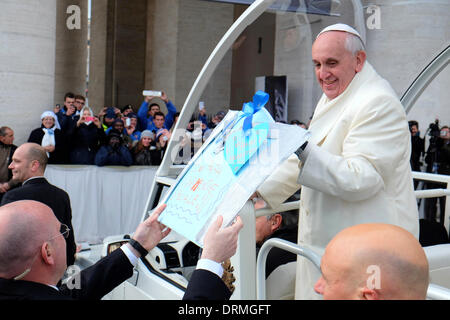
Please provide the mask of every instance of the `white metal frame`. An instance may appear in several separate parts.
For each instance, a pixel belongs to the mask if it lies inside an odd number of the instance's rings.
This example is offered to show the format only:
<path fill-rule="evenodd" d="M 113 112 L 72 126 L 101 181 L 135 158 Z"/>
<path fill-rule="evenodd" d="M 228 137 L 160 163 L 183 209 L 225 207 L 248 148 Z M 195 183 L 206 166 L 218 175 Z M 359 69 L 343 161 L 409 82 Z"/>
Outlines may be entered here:
<path fill-rule="evenodd" d="M 420 172 L 413 171 L 412 173 L 414 179 L 419 180 L 437 182 L 446 183 L 446 189 L 438 189 L 416 190 L 415 195 L 417 199 L 426 198 L 430 198 L 446 196 L 446 203 L 444 219 L 444 225 L 447 231 L 449 231 L 450 207 L 450 176 Z"/>
<path fill-rule="evenodd" d="M 405 92 L 400 99 L 405 109 L 406 113 L 410 111 L 414 104 L 423 92 L 437 75 L 447 66 L 450 60 L 450 44 L 445 49 L 434 58 L 422 71 Z"/>
<path fill-rule="evenodd" d="M 321 256 L 308 247 L 300 246 L 291 242 L 281 239 L 273 238 L 266 241 L 261 248 L 258 255 L 256 270 L 257 284 L 257 300 L 265 300 L 266 296 L 266 281 L 265 277 L 266 271 L 266 262 L 269 251 L 274 247 L 276 247 L 304 257 L 308 259 L 320 270 Z"/>
<path fill-rule="evenodd" d="M 434 284 L 430 284 L 428 288 L 427 295 L 427 299 L 430 300 L 450 300 L 450 289 Z"/>

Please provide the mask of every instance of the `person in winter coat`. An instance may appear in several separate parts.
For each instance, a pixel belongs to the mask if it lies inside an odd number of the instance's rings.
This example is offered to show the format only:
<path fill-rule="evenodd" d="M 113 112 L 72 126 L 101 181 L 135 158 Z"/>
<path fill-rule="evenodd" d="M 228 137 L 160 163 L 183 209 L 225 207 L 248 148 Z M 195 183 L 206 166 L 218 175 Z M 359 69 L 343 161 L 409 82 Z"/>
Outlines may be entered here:
<path fill-rule="evenodd" d="M 93 115 L 92 110 L 88 107 L 83 107 L 80 118 L 77 122 L 70 139 L 71 139 L 70 163 L 75 164 L 94 164 L 95 156 L 100 146 L 105 140 L 106 136 L 99 119 Z"/>

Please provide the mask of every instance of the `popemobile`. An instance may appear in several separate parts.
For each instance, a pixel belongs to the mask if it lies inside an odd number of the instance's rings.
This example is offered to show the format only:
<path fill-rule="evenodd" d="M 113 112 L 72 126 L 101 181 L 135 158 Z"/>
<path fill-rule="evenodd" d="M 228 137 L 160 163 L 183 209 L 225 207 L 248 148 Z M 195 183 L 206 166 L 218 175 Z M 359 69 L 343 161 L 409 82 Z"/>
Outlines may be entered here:
<path fill-rule="evenodd" d="M 221 1 L 248 5 L 229 28 L 214 48 L 197 77 L 185 101 L 174 131 L 185 128 L 211 82 L 215 73 L 222 72 L 231 59 L 237 59 L 246 47 L 252 58 L 244 59 L 240 69 L 243 78 L 256 83 L 249 90 L 238 84 L 230 96 L 241 90 L 247 90 L 250 98 L 258 89 L 267 92 L 271 97 L 266 106 L 276 122 L 288 122 L 288 117 L 306 120 L 311 116 L 322 93 L 316 81 L 311 56 L 311 47 L 319 31 L 329 25 L 341 22 L 353 26 L 366 43 L 367 60 L 395 89 L 409 119 L 433 122 L 438 109 L 427 109 L 435 105 L 443 107 L 449 99 L 449 80 L 450 42 L 448 31 L 442 36 L 433 34 L 439 29 L 430 27 L 449 19 L 450 3 L 443 1 L 361 1 L 357 0 L 301 1 L 256 0 L 252 1 Z M 294 299 L 296 261 L 280 265 L 265 279 L 265 263 L 269 251 L 275 247 L 306 257 L 319 269 L 322 254 L 311 248 L 276 238 L 266 241 L 257 254 L 255 243 L 255 218 L 300 208 L 299 200 L 286 202 L 274 209 L 265 208 L 256 210 L 252 201 L 246 199 L 237 211 L 244 223 L 238 242 L 238 249 L 225 272 L 228 284 L 233 287 L 232 300 Z M 161 299 L 178 300 L 182 298 L 199 258 L 201 242 L 183 236 L 180 232 L 172 231 L 167 238 L 140 260 L 134 270 L 133 276 L 109 293 L 104 299 L 120 300 L 133 299 Z M 171 188 L 186 171 L 186 164 L 175 164 L 171 156 L 181 146 L 172 138 L 154 180 L 142 216 L 142 222 L 172 192 Z M 450 243 L 437 243 L 424 248 L 430 267 L 430 282 L 427 299 L 450 299 Z M 443 196 L 447 197 L 443 226 L 449 231 L 450 176 L 421 172 L 413 172 L 413 178 L 420 183 L 415 193 L 419 207 L 419 215 L 423 217 L 423 199 Z M 102 244 L 85 246 L 77 255 L 76 268 L 86 268 L 130 239 L 130 235 L 120 234 L 105 238 Z M 265 313 L 264 306 L 239 305 L 220 310 L 221 314 L 248 314 L 252 312 Z M 187 304 L 179 313 L 201 312 L 203 316 L 214 315 L 215 309 L 191 310 Z M 423 190 L 422 185 L 428 181 L 445 183 L 447 188 Z M 424 16 L 420 12 L 433 12 L 432 7 L 447 13 L 447 18 Z M 441 123 L 450 124 L 449 111 L 441 108 Z M 216 139 L 225 124 L 217 127 L 208 139 Z M 228 112 L 228 117 L 240 110 L 242 105 Z M 200 150 L 187 166 L 191 165 L 205 148 Z M 264 36 L 257 31 L 264 24 Z M 269 64 L 273 73 L 265 73 Z M 255 70 L 249 79 L 248 69 Z M 248 192 L 253 193 L 258 185 Z M 214 140 L 206 140 L 205 145 Z"/>

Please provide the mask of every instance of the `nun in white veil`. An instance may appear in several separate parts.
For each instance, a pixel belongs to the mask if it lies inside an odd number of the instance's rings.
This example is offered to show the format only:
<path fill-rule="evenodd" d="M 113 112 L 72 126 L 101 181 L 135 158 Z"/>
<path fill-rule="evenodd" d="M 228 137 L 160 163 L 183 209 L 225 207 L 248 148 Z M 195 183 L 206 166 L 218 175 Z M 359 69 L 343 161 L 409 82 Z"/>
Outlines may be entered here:
<path fill-rule="evenodd" d="M 67 163 L 67 146 L 66 139 L 64 135 L 61 130 L 56 114 L 52 111 L 46 111 L 41 114 L 41 127 L 35 129 L 31 132 L 29 137 L 28 142 L 33 142 L 38 144 L 42 146 L 46 151 L 49 158 L 49 164 L 60 164 Z"/>

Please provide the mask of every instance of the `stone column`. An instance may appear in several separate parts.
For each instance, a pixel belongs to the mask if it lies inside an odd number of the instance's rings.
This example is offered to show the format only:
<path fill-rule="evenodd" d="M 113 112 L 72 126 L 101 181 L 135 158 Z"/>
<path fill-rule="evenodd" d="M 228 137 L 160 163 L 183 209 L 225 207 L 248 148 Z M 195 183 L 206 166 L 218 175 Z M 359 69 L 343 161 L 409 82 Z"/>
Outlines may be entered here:
<path fill-rule="evenodd" d="M 1 112 L 0 125 L 10 126 L 15 132 L 15 144 L 19 145 L 26 141 L 31 131 L 40 126 L 40 114 L 44 111 L 53 108 L 54 84 L 55 34 L 56 12 L 56 0 L 23 0 L 19 1 L 11 0 L 1 0 L 0 5 L 0 63 L 0 108 Z"/>
<path fill-rule="evenodd" d="M 120 108 L 127 104 L 132 104 L 136 112 L 139 107 L 142 99 L 142 92 L 145 88 L 146 44 L 147 18 L 147 0 L 120 1 L 114 0 L 94 0 L 92 4 L 92 14 L 90 48 L 89 85 L 88 85 L 90 101 L 93 110 L 97 112 L 104 106 L 115 106 Z"/>
<path fill-rule="evenodd" d="M 133 108 L 137 110 L 142 102 L 143 98 L 141 93 L 144 89 L 145 73 L 146 39 L 147 19 L 147 0 L 134 0 L 132 1 L 116 1 L 115 11 L 114 32 L 114 45 L 112 49 L 114 54 L 113 65 L 113 72 L 111 80 L 112 90 L 113 104 L 120 108 L 128 104 L 132 104 Z"/>
<path fill-rule="evenodd" d="M 87 53 L 87 45 L 88 25 L 87 21 L 88 9 L 88 0 L 58 0 L 56 3 L 56 43 L 55 66 L 55 86 L 54 97 L 55 103 L 59 103 L 62 105 L 65 93 L 70 92 L 86 96 Z M 79 19 L 79 25 L 75 27 L 74 22 Z M 67 10 L 73 8 L 78 11 Z"/>
<path fill-rule="evenodd" d="M 177 77 L 177 54 L 178 42 L 179 8 L 180 4 L 178 0 L 149 0 L 149 9 L 154 11 L 148 13 L 147 39 L 146 76 L 146 89 L 161 90 L 165 91 L 169 98 L 174 103 L 178 110 L 182 108 L 178 104 L 176 85 Z M 168 112 L 164 104 L 159 99 L 155 99 L 155 102 L 159 103 L 163 112 Z"/>
<path fill-rule="evenodd" d="M 218 42 L 233 22 L 233 6 L 229 4 L 216 3 L 196 0 L 148 0 L 152 5 L 149 10 L 153 9 L 153 14 L 149 15 L 149 24 L 147 34 L 146 85 L 148 89 L 165 90 L 169 97 L 180 112 L 184 102 L 201 69 Z M 208 114 L 212 114 L 221 109 L 229 107 L 230 99 L 231 65 L 231 51 L 222 61 L 217 70 L 213 75 L 201 98 L 205 103 Z"/>
<path fill-rule="evenodd" d="M 92 1 L 91 16 L 90 50 L 89 79 L 88 88 L 89 104 L 95 113 L 98 113 L 103 107 L 107 105 L 106 100 L 106 92 L 105 88 L 106 82 L 106 74 L 107 38 L 108 16 L 108 0 L 97 0 Z"/>

